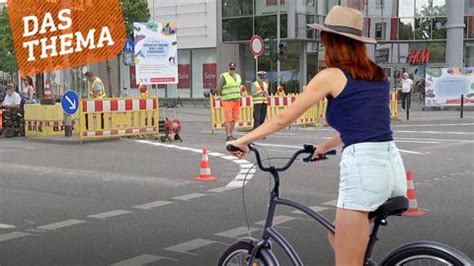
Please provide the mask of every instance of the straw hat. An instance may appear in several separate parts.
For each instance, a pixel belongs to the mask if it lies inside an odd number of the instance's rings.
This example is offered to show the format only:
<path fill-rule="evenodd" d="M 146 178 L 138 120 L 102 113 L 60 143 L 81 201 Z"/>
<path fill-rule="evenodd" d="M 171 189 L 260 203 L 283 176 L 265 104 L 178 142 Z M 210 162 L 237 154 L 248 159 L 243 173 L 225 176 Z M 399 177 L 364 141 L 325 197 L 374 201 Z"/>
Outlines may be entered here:
<path fill-rule="evenodd" d="M 336 5 L 330 11 L 324 21 L 324 25 L 318 24 L 309 24 L 308 26 L 315 29 L 332 33 L 340 35 L 362 42 L 375 44 L 377 41 L 371 38 L 366 37 L 362 36 L 364 20 L 362 13 L 357 10 Z"/>

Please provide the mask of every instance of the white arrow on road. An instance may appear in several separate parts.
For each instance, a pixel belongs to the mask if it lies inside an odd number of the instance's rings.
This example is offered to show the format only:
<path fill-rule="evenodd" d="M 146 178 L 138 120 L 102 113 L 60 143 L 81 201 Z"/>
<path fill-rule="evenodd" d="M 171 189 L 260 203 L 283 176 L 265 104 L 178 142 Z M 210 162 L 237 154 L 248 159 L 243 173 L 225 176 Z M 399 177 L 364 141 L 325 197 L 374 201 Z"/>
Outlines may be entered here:
<path fill-rule="evenodd" d="M 71 110 L 75 110 L 76 108 L 76 103 L 75 99 L 73 102 L 68 96 L 65 96 L 66 100 L 70 103 L 69 109 Z"/>

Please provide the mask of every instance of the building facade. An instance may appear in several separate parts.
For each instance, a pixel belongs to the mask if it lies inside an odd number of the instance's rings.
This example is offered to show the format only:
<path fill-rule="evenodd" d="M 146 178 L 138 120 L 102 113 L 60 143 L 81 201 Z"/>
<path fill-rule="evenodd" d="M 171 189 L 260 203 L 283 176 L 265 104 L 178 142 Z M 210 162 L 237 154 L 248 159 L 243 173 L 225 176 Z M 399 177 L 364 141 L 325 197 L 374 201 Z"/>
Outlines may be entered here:
<path fill-rule="evenodd" d="M 281 79 L 288 91 L 298 92 L 324 65 L 324 52 L 321 46 L 317 32 L 307 28 L 307 24 L 322 23 L 329 10 L 335 5 L 342 5 L 360 10 L 365 16 L 365 34 L 377 40 L 377 45 L 368 45 L 369 56 L 386 70 L 393 87 L 398 87 L 401 73 L 409 72 L 415 80 L 422 80 L 426 67 L 447 67 L 447 43 L 462 42 L 463 49 L 455 51 L 454 56 L 461 57 L 464 66 L 474 66 L 474 1 L 470 0 L 300 0 L 280 0 L 281 9 L 281 39 L 284 46 L 284 54 L 281 58 Z M 253 34 L 261 35 L 267 42 L 268 53 L 259 58 L 258 66 L 259 70 L 266 70 L 274 84 L 276 80 L 276 58 L 275 54 L 277 6 L 277 0 L 223 0 L 218 7 L 218 53 L 228 54 L 238 50 L 238 57 L 231 59 L 238 62 L 244 79 L 251 82 L 255 77 L 255 61 L 249 50 L 248 41 Z M 464 16 L 464 38 L 448 40 L 448 8 L 460 10 Z M 223 70 L 224 61 L 219 70 Z"/>

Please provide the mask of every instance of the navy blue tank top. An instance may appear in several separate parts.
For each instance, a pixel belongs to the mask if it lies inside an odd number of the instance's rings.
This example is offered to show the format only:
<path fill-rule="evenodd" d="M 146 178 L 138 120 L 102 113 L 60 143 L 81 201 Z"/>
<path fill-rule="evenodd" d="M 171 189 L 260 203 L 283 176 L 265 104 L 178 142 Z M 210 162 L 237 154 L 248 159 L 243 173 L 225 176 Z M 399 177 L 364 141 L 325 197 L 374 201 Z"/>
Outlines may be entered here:
<path fill-rule="evenodd" d="M 328 95 L 328 104 L 326 114 L 326 119 L 329 125 L 339 132 L 344 146 L 344 148 L 353 144 L 365 142 L 379 142 L 392 141 L 393 139 L 390 123 L 390 112 L 389 101 L 390 85 L 388 81 L 375 81 L 357 80 L 353 79 L 349 72 L 343 71 L 347 79 L 347 84 L 339 95 L 335 98 Z"/>

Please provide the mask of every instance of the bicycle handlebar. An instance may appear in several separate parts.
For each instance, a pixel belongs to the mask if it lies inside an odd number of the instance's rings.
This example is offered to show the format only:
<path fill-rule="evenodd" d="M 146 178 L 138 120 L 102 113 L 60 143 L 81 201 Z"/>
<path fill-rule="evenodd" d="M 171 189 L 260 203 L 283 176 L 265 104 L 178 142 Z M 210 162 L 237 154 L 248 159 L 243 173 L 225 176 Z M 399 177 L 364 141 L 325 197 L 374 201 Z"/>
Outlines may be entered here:
<path fill-rule="evenodd" d="M 325 160 L 327 159 L 326 155 L 336 155 L 336 151 L 332 150 L 323 155 L 321 158 L 313 159 L 312 156 L 316 148 L 315 146 L 308 144 L 303 145 L 303 149 L 298 150 L 283 167 L 279 168 L 272 166 L 268 167 L 264 167 L 262 164 L 260 153 L 253 143 L 248 145 L 250 150 L 254 152 L 256 156 L 257 162 L 258 167 L 263 171 L 268 172 L 275 171 L 280 172 L 285 171 L 292 165 L 299 155 L 304 154 L 310 154 L 302 160 L 305 162 L 308 162 L 321 160 Z M 232 145 L 227 145 L 226 148 L 229 152 L 238 152 L 236 151 L 244 152 L 236 147 Z"/>

